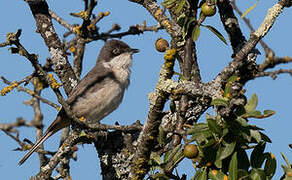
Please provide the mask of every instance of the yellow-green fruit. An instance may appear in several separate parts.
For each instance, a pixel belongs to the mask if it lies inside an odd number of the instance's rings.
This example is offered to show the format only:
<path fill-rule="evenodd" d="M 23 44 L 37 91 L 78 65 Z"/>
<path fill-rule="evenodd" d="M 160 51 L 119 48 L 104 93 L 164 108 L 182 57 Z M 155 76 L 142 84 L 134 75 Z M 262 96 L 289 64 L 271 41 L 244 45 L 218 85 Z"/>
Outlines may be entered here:
<path fill-rule="evenodd" d="M 168 42 L 164 39 L 160 38 L 156 40 L 155 45 L 157 51 L 161 52 L 165 52 L 166 50 L 169 46 Z"/>
<path fill-rule="evenodd" d="M 206 16 L 212 16 L 216 14 L 216 6 L 214 5 L 210 5 L 212 6 L 207 5 L 206 1 L 201 7 L 201 12 Z"/>
<path fill-rule="evenodd" d="M 184 156 L 190 159 L 196 158 L 198 155 L 198 150 L 197 145 L 192 144 L 188 144 L 184 146 Z"/>

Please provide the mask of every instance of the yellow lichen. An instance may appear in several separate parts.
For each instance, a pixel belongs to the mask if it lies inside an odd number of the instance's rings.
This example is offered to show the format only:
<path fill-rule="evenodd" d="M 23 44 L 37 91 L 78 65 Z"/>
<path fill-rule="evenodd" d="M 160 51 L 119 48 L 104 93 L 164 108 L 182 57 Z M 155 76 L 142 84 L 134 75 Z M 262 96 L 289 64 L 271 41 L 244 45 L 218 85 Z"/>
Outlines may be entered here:
<path fill-rule="evenodd" d="M 96 31 L 97 29 L 95 25 L 96 24 L 91 23 L 91 24 L 87 26 L 87 29 L 90 31 Z"/>
<path fill-rule="evenodd" d="M 85 117 L 84 119 L 84 116 L 80 117 L 79 119 L 81 122 L 84 121 Z"/>
<path fill-rule="evenodd" d="M 98 18 L 102 18 L 104 16 L 104 12 L 100 12 L 98 15 Z"/>
<path fill-rule="evenodd" d="M 48 75 L 51 80 L 50 86 L 54 89 L 57 89 L 61 86 L 57 81 L 52 74 L 48 74 Z"/>
<path fill-rule="evenodd" d="M 161 9 L 157 9 L 157 12 L 156 10 L 154 17 L 155 15 L 155 18 L 159 20 L 159 18 L 161 14 L 162 10 L 161 12 Z"/>
<path fill-rule="evenodd" d="M 139 174 L 145 174 L 145 171 L 143 170 L 137 170 L 136 173 Z"/>
<path fill-rule="evenodd" d="M 23 49 L 19 49 L 18 54 L 22 56 L 26 55 L 25 54 L 25 51 Z"/>
<path fill-rule="evenodd" d="M 12 32 L 8 32 L 10 33 L 7 33 L 6 38 L 6 39 L 9 44 L 13 43 L 10 41 L 16 41 L 17 39 L 16 34 Z"/>
<path fill-rule="evenodd" d="M 36 77 L 36 78 L 33 79 L 33 85 L 38 89 L 36 90 L 40 91 L 44 88 L 44 84 L 40 81 L 40 79 Z"/>
<path fill-rule="evenodd" d="M 76 49 L 75 46 L 71 46 L 69 49 L 69 51 L 73 53 L 73 54 L 76 53 Z"/>
<path fill-rule="evenodd" d="M 173 60 L 175 57 L 176 51 L 177 50 L 173 48 L 171 49 L 166 50 L 166 52 L 164 56 L 164 59 L 167 61 Z"/>
<path fill-rule="evenodd" d="M 61 110 L 61 106 L 57 106 L 56 108 L 59 112 Z"/>
<path fill-rule="evenodd" d="M 102 17 L 107 16 L 111 13 L 108 11 L 104 12 L 100 12 L 98 15 L 98 18 L 104 18 Z"/>
<path fill-rule="evenodd" d="M 195 162 L 194 160 L 193 163 L 192 163 L 194 168 L 195 168 L 196 170 L 197 166 Z"/>
<path fill-rule="evenodd" d="M 108 16 L 110 13 L 111 12 L 107 11 L 103 13 L 104 16 Z"/>
<path fill-rule="evenodd" d="M 75 34 L 80 35 L 82 34 L 81 29 L 82 26 L 78 26 L 74 27 L 74 30 L 73 30 Z"/>
<path fill-rule="evenodd" d="M 29 144 L 25 144 L 23 145 L 22 145 L 21 149 L 24 151 L 26 151 L 30 149 L 31 149 L 32 146 Z"/>
<path fill-rule="evenodd" d="M 172 92 L 173 95 L 178 95 L 183 93 L 183 88 L 181 87 L 178 89 L 173 89 Z"/>
<path fill-rule="evenodd" d="M 171 30 L 171 24 L 168 20 L 164 20 L 162 23 L 164 27 L 165 25 L 166 29 Z"/>
<path fill-rule="evenodd" d="M 1 90 L 1 96 L 4 96 L 20 84 L 16 83 L 18 82 L 15 82 L 10 85 L 6 87 Z"/>
<path fill-rule="evenodd" d="M 292 61 L 292 58 L 288 56 L 285 56 L 284 59 L 287 63 L 288 62 Z"/>
<path fill-rule="evenodd" d="M 76 14 L 82 18 L 82 19 L 87 20 L 89 19 L 89 15 L 87 11 L 81 11 Z"/>
<path fill-rule="evenodd" d="M 172 62 L 167 62 L 166 64 L 165 62 L 165 67 L 168 68 L 169 68 L 173 67 L 174 63 Z"/>
<path fill-rule="evenodd" d="M 32 96 L 36 95 L 35 94 L 35 92 L 29 89 L 26 91 L 26 92 Z"/>

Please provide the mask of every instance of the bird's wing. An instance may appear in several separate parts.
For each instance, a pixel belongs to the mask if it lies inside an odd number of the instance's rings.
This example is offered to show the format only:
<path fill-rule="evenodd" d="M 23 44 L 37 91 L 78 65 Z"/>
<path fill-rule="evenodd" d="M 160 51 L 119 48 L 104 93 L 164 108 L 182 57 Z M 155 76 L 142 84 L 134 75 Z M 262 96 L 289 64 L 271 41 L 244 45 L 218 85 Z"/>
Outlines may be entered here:
<path fill-rule="evenodd" d="M 107 67 L 108 64 L 104 63 L 97 63 L 86 75 L 78 84 L 72 91 L 69 95 L 67 101 L 68 104 L 71 105 L 76 101 L 78 97 L 82 96 L 91 86 L 96 85 L 96 83 L 103 81 L 105 78 L 113 76 L 113 73 L 110 67 Z"/>

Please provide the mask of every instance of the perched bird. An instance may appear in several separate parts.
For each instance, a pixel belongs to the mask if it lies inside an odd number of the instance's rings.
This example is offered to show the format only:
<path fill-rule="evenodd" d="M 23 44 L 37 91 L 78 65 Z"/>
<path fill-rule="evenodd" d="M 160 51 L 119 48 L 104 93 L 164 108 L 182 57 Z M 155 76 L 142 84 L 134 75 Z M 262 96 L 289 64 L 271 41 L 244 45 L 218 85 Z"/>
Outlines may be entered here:
<path fill-rule="evenodd" d="M 97 123 L 117 108 L 122 101 L 125 90 L 129 85 L 130 81 L 130 69 L 132 62 L 132 55 L 140 50 L 131 48 L 125 43 L 118 40 L 111 40 L 106 42 L 100 52 L 96 64 L 71 92 L 68 97 L 67 102 L 75 116 L 79 118 L 84 117 L 87 123 L 93 124 Z M 44 134 L 34 145 L 26 155 L 20 160 L 19 165 L 23 164 L 38 147 L 48 138 L 61 129 L 70 125 L 72 122 L 62 107 L 56 118 L 48 128 Z"/>

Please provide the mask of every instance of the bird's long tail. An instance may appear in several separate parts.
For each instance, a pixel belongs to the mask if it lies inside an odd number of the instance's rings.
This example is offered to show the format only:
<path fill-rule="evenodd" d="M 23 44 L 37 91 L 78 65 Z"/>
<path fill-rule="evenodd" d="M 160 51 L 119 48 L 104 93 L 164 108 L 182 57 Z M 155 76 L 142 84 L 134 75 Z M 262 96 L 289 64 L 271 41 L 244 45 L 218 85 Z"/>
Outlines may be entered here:
<path fill-rule="evenodd" d="M 63 113 L 59 113 L 57 117 L 53 122 L 48 128 L 42 137 L 37 141 L 26 155 L 20 160 L 18 164 L 21 165 L 31 156 L 33 152 L 37 150 L 40 145 L 51 136 L 61 129 L 70 125 L 70 119 L 66 117 L 64 119 L 64 115 L 62 118 Z"/>

